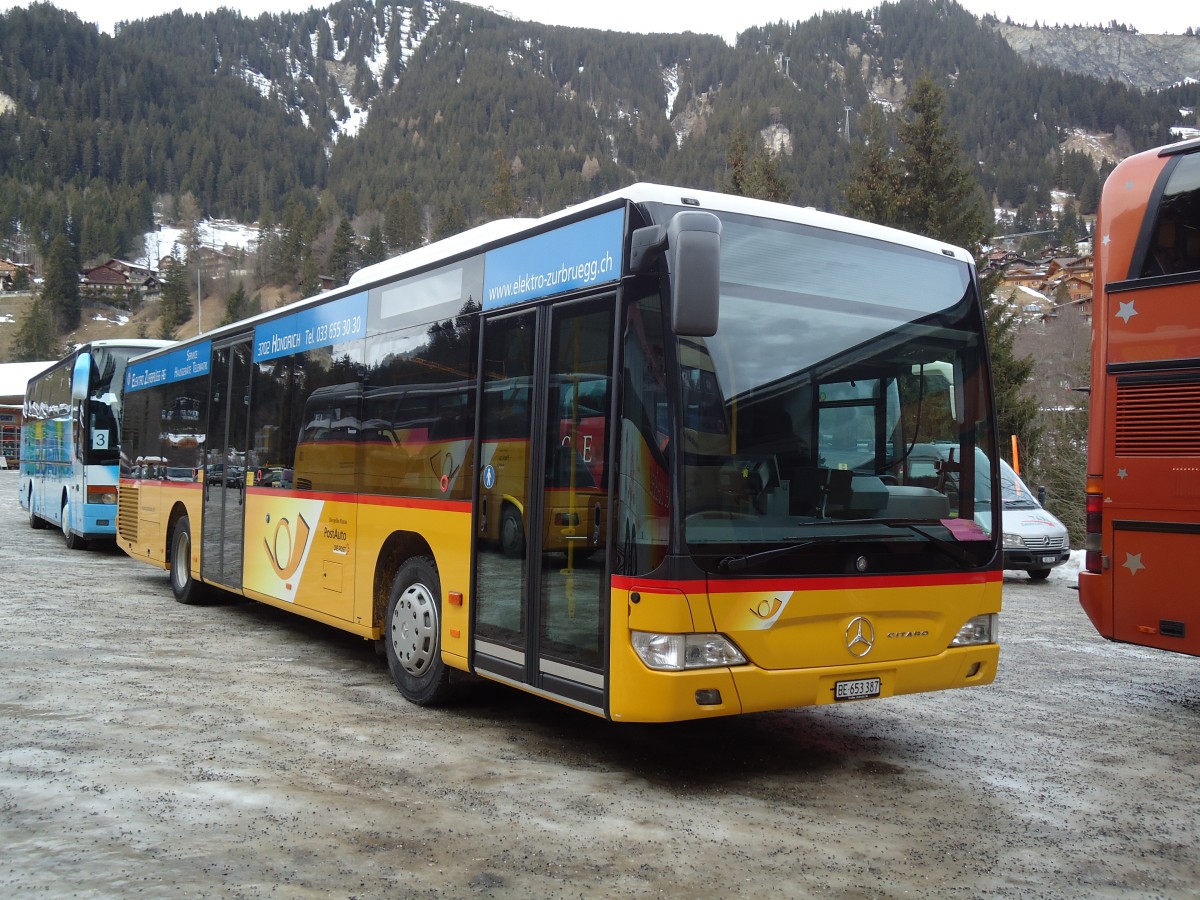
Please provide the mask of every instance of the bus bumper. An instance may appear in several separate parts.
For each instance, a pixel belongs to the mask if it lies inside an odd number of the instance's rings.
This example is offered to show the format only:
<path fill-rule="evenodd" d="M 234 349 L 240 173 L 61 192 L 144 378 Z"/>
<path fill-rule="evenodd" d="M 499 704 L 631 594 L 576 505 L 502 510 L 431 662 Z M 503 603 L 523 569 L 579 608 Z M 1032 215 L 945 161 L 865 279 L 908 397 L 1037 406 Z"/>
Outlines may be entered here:
<path fill-rule="evenodd" d="M 889 661 L 875 667 L 859 664 L 845 666 L 770 671 L 753 666 L 675 672 L 653 672 L 636 662 L 641 671 L 630 668 L 614 674 L 610 699 L 610 717 L 615 721 L 640 722 L 668 722 L 844 702 L 834 698 L 837 683 L 879 678 L 879 697 L 990 684 L 996 676 L 999 654 L 998 643 L 946 649 L 939 656 Z"/>
<path fill-rule="evenodd" d="M 83 530 L 88 537 L 107 536 L 115 536 L 116 528 L 117 504 L 100 504 L 90 503 L 85 505 L 84 512 Z"/>

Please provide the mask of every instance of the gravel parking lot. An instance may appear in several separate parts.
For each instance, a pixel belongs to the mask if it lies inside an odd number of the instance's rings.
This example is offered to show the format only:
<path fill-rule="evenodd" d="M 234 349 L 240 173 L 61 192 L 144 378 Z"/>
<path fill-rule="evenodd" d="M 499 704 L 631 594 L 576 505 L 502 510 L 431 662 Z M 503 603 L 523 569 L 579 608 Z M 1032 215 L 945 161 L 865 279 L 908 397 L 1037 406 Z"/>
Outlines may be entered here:
<path fill-rule="evenodd" d="M 16 501 L 16 474 L 0 473 L 0 839 L 0 882 L 6 896 L 451 897 L 805 897 L 1171 897 L 1196 896 L 1200 882 L 1200 660 L 1104 643 L 1078 608 L 1072 569 L 1061 569 L 1040 585 L 1015 572 L 1006 577 L 1000 675 L 991 687 L 680 725 L 612 725 L 498 686 L 481 685 L 453 709 L 423 710 L 402 700 L 371 644 L 271 608 L 233 598 L 194 608 L 174 603 L 165 574 L 106 548 L 68 554 L 55 531 L 31 531 Z"/>

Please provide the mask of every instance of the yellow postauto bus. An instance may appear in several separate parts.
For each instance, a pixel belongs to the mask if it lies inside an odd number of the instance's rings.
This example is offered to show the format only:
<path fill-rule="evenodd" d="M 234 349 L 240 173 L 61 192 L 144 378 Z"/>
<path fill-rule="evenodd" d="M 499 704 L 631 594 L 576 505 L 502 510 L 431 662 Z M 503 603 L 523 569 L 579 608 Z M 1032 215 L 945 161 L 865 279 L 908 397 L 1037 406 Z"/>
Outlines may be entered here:
<path fill-rule="evenodd" d="M 363 270 L 346 287 L 216 330 L 132 361 L 125 377 L 118 541 L 130 556 L 166 569 L 175 598 L 188 604 L 212 588 L 238 593 L 382 643 L 392 675 L 402 695 L 419 704 L 442 703 L 472 677 L 494 680 L 614 721 L 674 721 L 988 684 L 996 675 L 1001 584 L 994 415 L 978 281 L 969 253 L 938 242 L 808 209 L 641 183 L 542 219 L 498 221 Z M 908 463 L 915 446 L 948 445 L 936 472 Z"/>

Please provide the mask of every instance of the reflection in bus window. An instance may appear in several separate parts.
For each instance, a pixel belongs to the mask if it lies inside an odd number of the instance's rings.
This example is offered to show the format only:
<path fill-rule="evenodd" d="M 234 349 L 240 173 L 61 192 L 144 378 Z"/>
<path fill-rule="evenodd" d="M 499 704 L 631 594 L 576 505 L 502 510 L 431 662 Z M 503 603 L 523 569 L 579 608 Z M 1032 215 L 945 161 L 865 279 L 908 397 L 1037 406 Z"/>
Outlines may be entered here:
<path fill-rule="evenodd" d="M 619 573 L 629 575 L 650 573 L 665 560 L 669 543 L 672 473 L 668 448 L 671 431 L 665 369 L 665 345 L 660 300 L 657 294 L 651 294 L 630 305 L 626 316 L 624 336 L 624 361 L 620 440 L 620 464 L 618 469 L 614 534 L 616 541 L 616 568 Z"/>
<path fill-rule="evenodd" d="M 1158 213 L 1152 228 L 1152 236 L 1141 272 L 1142 277 L 1177 274 L 1200 270 L 1200 155 L 1193 154 L 1179 159 L 1165 187 Z"/>

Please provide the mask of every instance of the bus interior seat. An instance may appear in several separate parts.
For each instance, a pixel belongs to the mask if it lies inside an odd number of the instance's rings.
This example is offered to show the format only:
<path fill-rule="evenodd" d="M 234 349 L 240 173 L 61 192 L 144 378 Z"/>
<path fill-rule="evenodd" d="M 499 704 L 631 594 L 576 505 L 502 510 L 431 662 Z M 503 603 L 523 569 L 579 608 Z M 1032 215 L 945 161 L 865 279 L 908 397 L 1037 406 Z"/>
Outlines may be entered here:
<path fill-rule="evenodd" d="M 811 465 L 811 457 L 803 440 L 794 429 L 791 415 L 779 400 L 757 404 L 752 415 L 739 420 L 738 429 L 738 448 L 747 453 L 774 457 L 780 481 L 792 481 L 804 467 Z"/>

